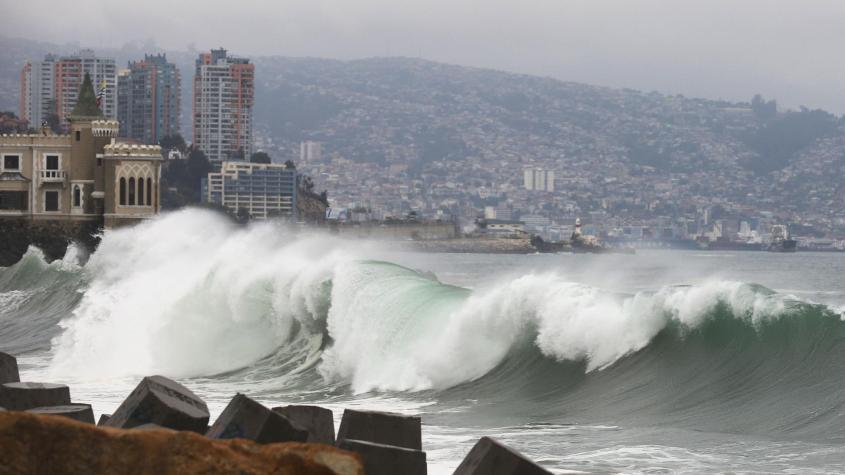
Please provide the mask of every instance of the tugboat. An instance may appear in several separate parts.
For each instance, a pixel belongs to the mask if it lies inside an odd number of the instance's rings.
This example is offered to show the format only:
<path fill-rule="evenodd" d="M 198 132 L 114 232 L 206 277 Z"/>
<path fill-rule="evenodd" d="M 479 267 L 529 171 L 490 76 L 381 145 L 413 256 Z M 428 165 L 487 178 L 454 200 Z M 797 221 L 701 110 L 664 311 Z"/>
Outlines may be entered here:
<path fill-rule="evenodd" d="M 791 238 L 787 226 L 783 225 L 774 225 L 771 232 L 772 236 L 772 240 L 767 248 L 767 251 L 772 252 L 776 252 L 789 253 L 796 252 L 797 241 Z"/>
<path fill-rule="evenodd" d="M 570 238 L 571 251 L 574 253 L 597 253 L 634 254 L 635 250 L 629 247 L 611 247 L 601 242 L 594 236 L 586 236 L 582 234 L 580 218 L 576 218 L 575 229 Z"/>

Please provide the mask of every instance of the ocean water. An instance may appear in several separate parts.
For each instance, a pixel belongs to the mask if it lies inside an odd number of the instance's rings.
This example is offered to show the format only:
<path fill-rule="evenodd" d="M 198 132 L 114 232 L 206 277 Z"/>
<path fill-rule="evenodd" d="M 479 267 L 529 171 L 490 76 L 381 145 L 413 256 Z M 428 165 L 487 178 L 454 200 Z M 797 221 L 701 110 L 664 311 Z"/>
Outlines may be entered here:
<path fill-rule="evenodd" d="M 175 378 L 207 400 L 214 418 L 237 391 L 271 406 L 307 402 L 333 408 L 338 419 L 344 407 L 369 408 L 421 415 L 430 474 L 450 474 L 480 436 L 494 436 L 556 473 L 845 473 L 845 255 L 657 251 L 626 255 L 525 255 L 425 254 L 393 251 L 383 243 L 341 240 L 299 229 L 267 224 L 238 229 L 208 212 L 187 209 L 132 228 L 108 232 L 96 253 L 86 257 L 74 249 L 63 260 L 48 263 L 34 247 L 17 265 L 0 269 L 0 350 L 18 355 L 23 379 L 68 383 L 74 400 L 93 404 L 96 414 L 112 412 L 143 375 L 160 374 Z"/>

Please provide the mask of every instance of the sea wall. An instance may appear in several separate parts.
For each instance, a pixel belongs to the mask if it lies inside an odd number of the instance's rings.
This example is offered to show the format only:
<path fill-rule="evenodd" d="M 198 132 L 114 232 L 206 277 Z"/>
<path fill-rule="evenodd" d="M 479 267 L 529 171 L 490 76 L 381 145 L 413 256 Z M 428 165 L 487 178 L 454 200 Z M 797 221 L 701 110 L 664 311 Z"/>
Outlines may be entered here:
<path fill-rule="evenodd" d="M 459 233 L 453 223 L 445 222 L 397 223 L 328 223 L 330 232 L 344 237 L 382 240 L 415 241 L 442 240 L 455 238 Z"/>
<path fill-rule="evenodd" d="M 47 260 L 61 259 L 65 255 L 68 246 L 72 241 L 90 252 L 94 250 L 98 243 L 102 225 L 100 221 L 65 219 L 48 220 L 42 219 L 33 219 L 26 217 L 2 217 L 0 221 L 0 267 L 10 266 L 17 262 L 24 254 L 30 245 L 35 245 L 43 251 Z"/>

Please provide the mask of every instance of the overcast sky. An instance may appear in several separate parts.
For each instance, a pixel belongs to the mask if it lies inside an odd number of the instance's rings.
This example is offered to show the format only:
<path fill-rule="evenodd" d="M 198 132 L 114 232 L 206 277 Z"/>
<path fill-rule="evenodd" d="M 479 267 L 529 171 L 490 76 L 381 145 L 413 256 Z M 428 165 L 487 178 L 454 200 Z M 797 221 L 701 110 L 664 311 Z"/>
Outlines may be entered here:
<path fill-rule="evenodd" d="M 61 43 L 74 42 L 93 47 L 118 46 L 126 42 L 149 42 L 174 51 L 224 46 L 238 54 L 330 57 L 344 59 L 377 56 L 417 56 L 438 61 L 542 75 L 587 83 L 704 97 L 748 100 L 756 91 L 794 108 L 802 104 L 845 114 L 845 1 L 841 0 L 313 0 L 174 0 L 112 1 L 2 0 L 4 35 Z"/>

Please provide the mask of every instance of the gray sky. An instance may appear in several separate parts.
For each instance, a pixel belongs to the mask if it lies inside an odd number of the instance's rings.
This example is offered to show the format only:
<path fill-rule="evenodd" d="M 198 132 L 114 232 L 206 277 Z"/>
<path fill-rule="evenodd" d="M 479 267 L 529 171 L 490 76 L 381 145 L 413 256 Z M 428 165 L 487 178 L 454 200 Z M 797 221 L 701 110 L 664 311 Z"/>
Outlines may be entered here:
<path fill-rule="evenodd" d="M 4 35 L 61 43 L 74 42 L 93 47 L 118 46 L 128 41 L 147 42 L 172 50 L 204 49 L 223 45 L 237 54 L 329 57 L 343 59 L 376 56 L 415 56 L 464 65 L 480 66 L 596 84 L 705 97 L 748 100 L 756 91 L 778 99 L 781 105 L 819 107 L 845 114 L 845 1 L 841 0 L 400 0 L 176 0 L 112 1 L 3 0 Z"/>

